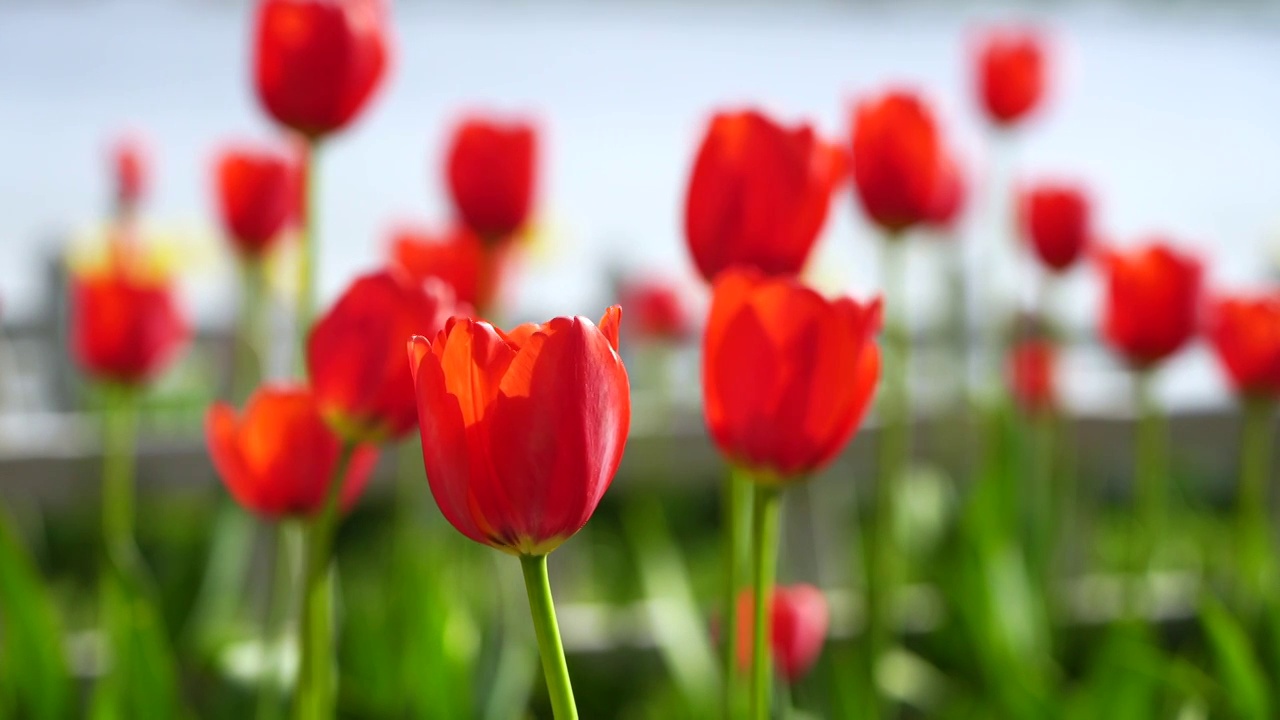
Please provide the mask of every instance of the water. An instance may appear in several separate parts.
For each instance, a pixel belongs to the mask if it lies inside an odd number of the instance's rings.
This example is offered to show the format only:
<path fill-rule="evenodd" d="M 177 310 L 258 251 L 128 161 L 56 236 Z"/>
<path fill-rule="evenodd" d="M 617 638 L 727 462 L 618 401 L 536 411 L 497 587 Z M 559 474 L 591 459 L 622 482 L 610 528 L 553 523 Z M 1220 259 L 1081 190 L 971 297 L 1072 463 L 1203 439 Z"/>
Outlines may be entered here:
<path fill-rule="evenodd" d="M 528 315 L 570 312 L 597 315 L 605 302 L 604 269 L 617 265 L 674 273 L 695 285 L 680 235 L 681 203 L 693 150 L 710 108 L 751 102 L 787 117 L 810 117 L 827 133 L 844 135 L 852 99 L 895 80 L 927 89 L 965 157 L 981 176 L 987 142 L 972 108 L 966 50 L 973 29 L 989 19 L 955 7 L 855 8 L 831 5 L 704 5 L 480 2 L 401 4 L 394 8 L 398 49 L 392 78 L 358 125 L 323 152 L 321 290 L 333 296 L 356 271 L 377 265 L 388 225 L 397 219 L 442 220 L 446 213 L 439 170 L 442 139 L 461 108 L 482 107 L 535 112 L 547 129 L 541 213 L 555 241 L 531 257 L 513 302 Z M 1086 178 L 1097 192 L 1106 235 L 1124 244 L 1160 231 L 1211 258 L 1214 286 L 1263 280 L 1274 263 L 1280 192 L 1280 84 L 1280 26 L 1273 11 L 1246 8 L 1225 12 L 1089 5 L 1034 17 L 1057 32 L 1060 78 L 1044 116 L 1018 139 L 1012 162 L 1018 171 Z M 155 225 L 205 249 L 192 255 L 210 259 L 208 160 L 223 139 L 273 135 L 250 92 L 247 46 L 251 7 L 245 3 L 111 1 L 0 4 L 0 291 L 6 315 L 26 316 L 39 309 L 44 264 L 60 238 L 91 225 L 107 204 L 103 149 L 118 128 L 144 129 L 156 151 L 155 189 L 146 207 Z M 864 294 L 877 289 L 873 235 L 842 196 L 827 229 L 813 274 L 823 286 Z M 1171 367 L 1165 390 L 1178 402 L 1210 402 L 1222 399 L 1217 373 L 1201 352 Z M 207 320 L 226 318 L 227 262 L 205 262 L 193 275 L 189 290 Z M 1072 322 L 1085 327 L 1095 313 L 1096 287 L 1083 273 L 1065 293 L 1062 304 Z M 909 280 L 918 318 L 938 299 L 938 284 L 923 258 Z M 1115 380 L 1098 383 L 1088 374 L 1080 392 L 1113 398 Z"/>

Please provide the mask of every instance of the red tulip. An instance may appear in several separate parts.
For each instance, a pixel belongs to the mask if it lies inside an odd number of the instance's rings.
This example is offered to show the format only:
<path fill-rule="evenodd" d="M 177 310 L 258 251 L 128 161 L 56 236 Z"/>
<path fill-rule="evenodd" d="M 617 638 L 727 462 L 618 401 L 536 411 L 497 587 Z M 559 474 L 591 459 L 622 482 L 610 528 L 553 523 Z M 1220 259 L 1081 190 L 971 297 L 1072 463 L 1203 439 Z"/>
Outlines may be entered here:
<path fill-rule="evenodd" d="M 217 156 L 215 164 L 215 186 L 219 211 L 224 230 L 238 252 L 248 257 L 261 257 L 279 237 L 286 224 L 296 212 L 298 192 L 297 169 L 293 160 L 287 154 L 268 148 L 241 146 L 226 149 Z"/>
<path fill-rule="evenodd" d="M 1009 364 L 1010 383 L 1013 396 L 1025 413 L 1034 415 L 1050 411 L 1057 406 L 1056 379 L 1056 347 L 1050 342 L 1041 338 L 1021 341 L 1012 349 Z"/>
<path fill-rule="evenodd" d="M 1110 250 L 1100 253 L 1101 266 L 1106 275 L 1106 293 L 1103 333 L 1113 348 L 1135 366 L 1147 367 L 1171 356 L 1192 338 L 1197 328 L 1197 312 L 1200 300 L 1202 268 L 1198 259 L 1180 253 L 1159 241 L 1128 252 Z"/>
<path fill-rule="evenodd" d="M 520 120 L 505 122 L 487 118 L 473 117 L 465 120 L 456 127 L 448 152 L 447 179 L 455 210 L 459 219 L 485 240 L 494 243 L 509 239 L 525 226 L 531 213 L 536 188 L 537 130 L 531 122 Z"/>
<path fill-rule="evenodd" d="M 1063 272 L 1072 266 L 1083 254 L 1091 238 L 1089 199 L 1084 191 L 1076 186 L 1045 183 L 1024 189 L 1019 199 L 1019 219 L 1023 235 L 1043 265 L 1054 272 Z"/>
<path fill-rule="evenodd" d="M 233 497 L 246 509 L 270 517 L 295 516 L 315 516 L 323 510 L 329 487 L 337 470 L 342 443 L 321 418 L 318 405 L 312 393 L 304 387 L 263 386 L 249 400 L 242 415 L 225 403 L 217 402 L 209 409 L 206 420 L 206 440 L 213 464 Z M 367 483 L 377 457 L 376 448 L 360 445 L 353 452 L 344 474 L 340 500 L 343 510 L 353 505 Z"/>
<path fill-rule="evenodd" d="M 470 314 L 470 308 L 456 304 L 452 290 L 438 280 L 418 281 L 398 273 L 383 271 L 358 277 L 311 331 L 307 347 L 307 363 L 316 402 L 323 417 L 345 438 L 369 443 L 399 438 L 415 426 L 418 417 L 412 377 L 404 361 L 405 343 L 415 335 L 433 335 L 441 330 L 450 316 Z"/>
<path fill-rule="evenodd" d="M 967 195 L 964 176 L 958 163 L 952 155 L 944 155 L 941 160 L 938 178 L 938 188 L 934 198 L 934 202 L 925 220 L 930 225 L 941 230 L 949 230 L 956 224 L 963 210 Z"/>
<path fill-rule="evenodd" d="M 484 322 L 455 317 L 432 341 L 416 336 L 409 344 L 410 362 L 415 380 L 425 468 L 433 495 L 445 518 L 468 538 L 518 556 L 548 554 L 584 526 L 612 481 L 622 455 L 630 423 L 630 398 L 627 374 L 617 351 L 621 310 L 615 306 L 606 312 L 598 327 L 583 317 L 559 317 L 541 325 L 527 324 L 505 333 Z"/>
<path fill-rule="evenodd" d="M 389 59 L 390 43 L 386 11 L 379 0 L 262 0 L 258 8 L 255 45 L 255 74 L 257 95 L 261 103 L 276 121 L 310 138 L 317 138 L 341 129 L 350 123 L 371 98 L 385 74 Z"/>
<path fill-rule="evenodd" d="M 112 145 L 110 159 L 115 188 L 115 199 L 118 207 L 129 209 L 137 206 L 145 193 L 148 182 L 148 163 L 146 147 L 142 140 L 135 136 L 122 136 Z"/>
<path fill-rule="evenodd" d="M 469 304 L 481 313 L 491 312 L 497 300 L 511 253 L 510 245 L 504 244 L 491 246 L 483 242 L 480 237 L 463 225 L 457 225 L 443 233 L 435 233 L 429 229 L 415 226 L 401 227 L 392 233 L 389 253 L 391 265 L 411 276 L 423 280 L 434 277 L 443 281 L 453 289 L 459 302 Z"/>
<path fill-rule="evenodd" d="M 1280 397 L 1280 292 L 1273 291 L 1265 294 L 1218 297 L 1210 303 L 1207 321 L 1206 335 L 1237 392 L 1245 396 Z"/>
<path fill-rule="evenodd" d="M 990 33 L 983 41 L 977 53 L 977 89 L 983 108 L 992 122 L 1002 126 L 1012 126 L 1036 109 L 1043 97 L 1046 83 L 1044 48 L 1040 35 L 1030 31 L 1010 29 Z"/>
<path fill-rule="evenodd" d="M 809 670 L 818 658 L 824 645 L 829 623 L 828 605 L 821 591 L 812 585 L 798 584 L 791 587 L 775 587 L 769 603 L 770 627 L 770 648 L 774 663 L 780 675 L 790 684 L 800 680 Z M 754 603 L 751 590 L 746 590 L 739 594 L 736 608 L 738 636 L 738 663 L 742 669 L 750 668 Z"/>
<path fill-rule="evenodd" d="M 776 473 L 778 481 L 798 478 L 829 463 L 851 438 L 867 407 L 879 378 L 880 354 L 874 340 L 882 318 L 879 298 L 863 306 L 848 298 L 828 301 L 793 278 L 765 278 L 752 269 L 727 270 L 716 282 L 704 342 L 703 381 L 706 421 L 717 446 L 735 463 Z"/>
<path fill-rule="evenodd" d="M 127 255 L 117 254 L 100 271 L 71 275 L 70 323 L 72 351 L 77 362 L 84 371 L 97 379 L 132 386 L 145 384 L 166 368 L 186 342 L 190 331 L 179 308 L 175 290 L 167 278 L 149 271 Z"/>
<path fill-rule="evenodd" d="M 856 193 L 868 218 L 889 233 L 899 233 L 918 223 L 930 220 L 939 204 L 939 196 L 946 193 L 944 150 L 931 111 L 921 98 L 907 91 L 894 91 L 859 104 L 855 112 L 851 135 L 853 174 Z"/>
<path fill-rule="evenodd" d="M 631 319 L 628 326 L 633 329 L 637 337 L 650 340 L 678 342 L 687 337 L 691 330 L 691 320 L 685 299 L 675 285 L 653 278 L 648 278 L 630 282 L 624 285 L 620 294 L 620 304 Z"/>
<path fill-rule="evenodd" d="M 685 205 L 685 235 L 699 273 L 710 283 L 724 269 L 740 265 L 754 267 L 769 275 L 792 275 L 801 272 L 826 219 L 831 194 L 845 173 L 845 158 L 839 149 L 823 142 L 808 125 L 785 128 L 756 110 L 716 114 L 709 124 L 695 160 Z"/>

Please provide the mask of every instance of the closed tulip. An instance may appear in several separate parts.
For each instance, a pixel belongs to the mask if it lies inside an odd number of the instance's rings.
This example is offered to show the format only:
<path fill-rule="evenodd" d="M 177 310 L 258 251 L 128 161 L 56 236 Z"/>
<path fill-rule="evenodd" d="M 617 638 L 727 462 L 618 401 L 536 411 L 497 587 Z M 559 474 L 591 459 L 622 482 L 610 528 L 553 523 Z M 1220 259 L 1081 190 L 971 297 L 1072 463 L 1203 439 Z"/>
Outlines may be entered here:
<path fill-rule="evenodd" d="M 1037 338 L 1025 340 L 1015 345 L 1010 354 L 1008 371 L 1011 391 L 1015 400 L 1025 413 L 1033 415 L 1053 410 L 1057 404 L 1056 381 L 1056 347 L 1049 341 Z"/>
<path fill-rule="evenodd" d="M 1083 255 L 1091 239 L 1091 218 L 1089 198 L 1081 187 L 1068 184 L 1044 183 L 1023 188 L 1019 198 L 1019 220 L 1023 237 L 1041 263 L 1051 271 L 1061 273 L 1073 266 Z"/>
<path fill-rule="evenodd" d="M 225 403 L 215 403 L 208 412 L 206 420 L 206 441 L 215 468 L 232 495 L 245 509 L 270 518 L 317 516 L 323 509 L 342 454 L 342 442 L 323 420 L 316 398 L 307 388 L 292 386 L 264 386 L 253 394 L 241 415 Z M 342 478 L 340 506 L 346 510 L 359 498 L 376 461 L 376 449 L 360 445 L 352 451 Z"/>
<path fill-rule="evenodd" d="M 283 230 L 297 210 L 297 164 L 285 153 L 267 147 L 235 146 L 224 150 L 215 158 L 214 181 L 218 213 L 226 235 L 238 253 L 246 257 L 255 258 L 262 256 L 282 235 Z"/>
<path fill-rule="evenodd" d="M 114 186 L 115 201 L 118 207 L 129 212 L 141 202 L 147 188 L 149 166 L 146 147 L 144 143 L 139 137 L 129 135 L 118 138 L 111 147 L 110 160 Z"/>
<path fill-rule="evenodd" d="M 992 32 L 983 39 L 977 53 L 977 90 L 982 107 L 991 122 L 999 126 L 1012 126 L 1030 115 L 1040 104 L 1045 93 L 1046 77 L 1046 64 L 1044 43 L 1036 32 L 1018 29 L 1005 29 Z"/>
<path fill-rule="evenodd" d="M 424 463 L 433 496 L 447 520 L 466 537 L 514 555 L 539 556 L 551 552 L 586 523 L 612 481 L 623 452 L 630 421 L 630 398 L 627 374 L 617 351 L 621 309 L 612 307 L 598 325 L 582 317 L 559 317 L 542 324 L 527 324 L 504 333 L 485 322 L 456 317 L 432 340 L 416 336 L 409 344 L 410 363 L 415 381 Z"/>
<path fill-rule="evenodd" d="M 697 269 L 709 283 L 728 267 L 749 266 L 771 275 L 795 275 L 802 270 L 824 224 L 833 191 L 845 173 L 846 161 L 841 150 L 822 141 L 808 125 L 784 127 L 757 110 L 720 113 L 711 118 L 694 163 L 685 204 L 685 236 Z"/>
<path fill-rule="evenodd" d="M 1280 292 L 1273 291 L 1264 294 L 1222 296 L 1210 302 L 1207 317 L 1206 335 L 1234 389 L 1243 396 L 1274 399 L 1280 396 Z"/>
<path fill-rule="evenodd" d="M 620 293 L 620 304 L 629 317 L 628 325 L 636 337 L 649 341 L 678 342 L 689 336 L 692 324 L 686 299 L 675 285 L 656 278 L 642 278 L 625 283 Z"/>
<path fill-rule="evenodd" d="M 101 268 L 72 273 L 70 307 L 71 348 L 75 359 L 82 370 L 95 379 L 130 386 L 144 385 L 166 368 L 177 356 L 189 337 L 189 329 L 170 279 L 132 259 L 131 251 L 122 250 Z"/>
<path fill-rule="evenodd" d="M 958 222 L 963 212 L 968 193 L 962 169 L 954 156 L 948 154 L 942 157 L 939 170 L 938 185 L 933 204 L 925 220 L 929 225 L 941 230 L 951 230 Z"/>
<path fill-rule="evenodd" d="M 1201 299 L 1202 266 L 1198 260 L 1158 241 L 1130 251 L 1105 250 L 1099 255 L 1106 286 L 1103 333 L 1108 343 L 1131 364 L 1140 368 L 1149 367 L 1173 355 L 1194 336 L 1198 325 L 1198 310 Z"/>
<path fill-rule="evenodd" d="M 451 316 L 470 313 L 470 308 L 457 304 L 451 289 L 439 280 L 419 281 L 397 272 L 383 271 L 358 277 L 313 328 L 307 346 L 307 365 L 320 413 L 340 435 L 353 441 L 376 442 L 398 439 L 414 427 L 417 421 L 417 403 L 414 396 L 413 379 L 405 362 L 405 343 L 415 335 L 435 335 Z"/>
<path fill-rule="evenodd" d="M 392 231 L 389 252 L 390 265 L 419 280 L 438 278 L 452 288 L 458 301 L 471 306 L 482 314 L 492 311 L 500 298 L 502 284 L 512 255 L 510 245 L 487 245 L 479 236 L 464 225 L 458 224 L 441 233 L 419 226 L 402 226 Z"/>
<path fill-rule="evenodd" d="M 777 671 L 787 683 L 795 683 L 805 675 L 817 660 L 825 643 L 829 622 L 829 611 L 826 599 L 818 588 L 806 583 L 774 588 L 768 606 L 770 618 L 770 650 Z M 739 638 L 738 647 L 738 661 L 741 668 L 749 668 L 753 610 L 754 606 L 751 591 L 739 593 L 736 609 Z"/>
<path fill-rule="evenodd" d="M 380 0 L 262 0 L 258 6 L 254 45 L 254 67 L 257 97 L 274 120 L 313 140 L 346 127 L 367 104 L 384 77 L 389 62 L 390 42 L 386 10 Z"/>
<path fill-rule="evenodd" d="M 537 129 L 531 122 L 523 120 L 507 121 L 478 116 L 465 119 L 456 127 L 448 150 L 446 176 L 457 218 L 486 241 L 493 244 L 509 240 L 528 223 L 535 199 L 537 180 Z"/>
<path fill-rule="evenodd" d="M 876 387 L 880 370 L 880 354 L 874 339 L 882 321 L 879 298 L 863 305 L 847 297 L 829 301 L 793 278 L 767 278 L 752 270 L 734 270 L 723 273 L 716 283 L 703 348 L 703 386 L 706 421 L 715 442 L 731 461 L 756 470 L 767 470 L 774 481 L 794 480 L 829 463 L 850 439 L 863 416 Z"/>
<path fill-rule="evenodd" d="M 923 99 L 910 91 L 896 90 L 860 103 L 855 110 L 851 133 L 853 176 L 856 195 L 867 218 L 890 234 L 898 234 L 919 223 L 928 221 L 936 212 L 941 194 L 945 193 L 945 152 L 931 111 Z"/>

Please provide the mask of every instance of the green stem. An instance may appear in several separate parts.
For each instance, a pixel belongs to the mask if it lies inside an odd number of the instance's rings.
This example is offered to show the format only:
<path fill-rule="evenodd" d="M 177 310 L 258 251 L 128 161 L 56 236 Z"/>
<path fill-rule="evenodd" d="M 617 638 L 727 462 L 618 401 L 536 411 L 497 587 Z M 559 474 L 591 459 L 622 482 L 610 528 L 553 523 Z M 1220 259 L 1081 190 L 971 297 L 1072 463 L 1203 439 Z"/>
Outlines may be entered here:
<path fill-rule="evenodd" d="M 739 694 L 737 603 L 738 592 L 744 587 L 744 559 L 746 555 L 750 525 L 751 487 L 747 470 L 734 465 L 724 484 L 724 514 L 723 525 L 724 537 L 722 543 L 724 579 L 722 614 L 724 689 L 724 713 L 726 717 L 735 716 Z"/>
<path fill-rule="evenodd" d="M 1256 590 L 1265 592 L 1264 582 L 1271 561 L 1272 531 L 1269 521 L 1268 479 L 1270 472 L 1270 460 L 1275 404 L 1269 397 L 1251 397 L 1244 401 L 1239 485 L 1237 502 L 1238 526 L 1243 536 L 1240 546 L 1243 550 L 1241 561 L 1248 564 L 1248 579 L 1257 583 Z"/>
<path fill-rule="evenodd" d="M 555 720 L 575 720 L 578 716 L 552 599 L 545 555 L 520 557 L 530 609 L 539 647 L 542 665 Z"/>
<path fill-rule="evenodd" d="M 1126 614 L 1132 616 L 1140 610 L 1140 598 L 1153 558 L 1156 540 L 1161 536 L 1166 496 L 1165 428 L 1153 395 L 1154 369 L 1140 368 L 1135 371 L 1135 394 L 1138 411 L 1135 468 L 1136 521 L 1133 530 L 1131 558 L 1133 576 L 1126 594 Z"/>
<path fill-rule="evenodd" d="M 265 269 L 263 261 L 257 258 L 242 258 L 241 263 L 242 297 L 237 331 L 233 383 L 233 398 L 237 404 L 244 404 L 262 377 L 263 358 L 261 350 L 264 346 L 263 321 L 265 286 Z"/>
<path fill-rule="evenodd" d="M 333 622 L 332 611 L 333 577 L 331 569 L 331 544 L 337 522 L 339 501 L 348 466 L 355 449 L 353 444 L 345 443 L 340 452 L 321 513 L 311 521 L 307 530 L 304 573 L 305 586 L 300 619 L 300 665 L 294 715 L 299 720 L 327 719 L 334 716 L 335 689 L 333 685 Z"/>
<path fill-rule="evenodd" d="M 272 571 L 272 583 L 269 589 L 268 608 L 261 637 L 264 657 L 271 657 L 270 663 L 260 680 L 257 720 L 274 720 L 280 716 L 280 682 L 282 675 L 282 646 L 285 639 L 284 631 L 289 612 L 300 540 L 294 534 L 300 531 L 285 521 L 274 525 L 275 545 L 275 554 Z"/>
<path fill-rule="evenodd" d="M 297 340 L 295 363 L 301 374 L 306 365 L 306 346 L 317 302 L 315 280 L 319 235 L 317 220 L 317 201 L 319 194 L 318 164 L 319 144 L 315 138 L 305 138 L 301 167 L 301 181 L 303 185 L 301 226 L 298 233 L 299 251 L 298 262 L 296 326 Z"/>
<path fill-rule="evenodd" d="M 1031 418 L 1033 439 L 1032 471 L 1030 481 L 1029 524 L 1027 528 L 1030 547 L 1029 552 L 1034 577 L 1038 580 L 1042 591 L 1051 602 L 1055 596 L 1050 587 L 1053 580 L 1055 524 L 1054 509 L 1054 481 L 1053 474 L 1055 450 L 1055 411 L 1046 408 L 1038 412 Z"/>
<path fill-rule="evenodd" d="M 780 517 L 780 489 L 772 485 L 756 483 L 752 516 L 752 571 L 753 615 L 750 716 L 754 720 L 767 720 L 769 713 L 770 681 L 770 649 L 768 640 L 770 632 L 769 596 L 774 586 L 778 552 Z"/>
<path fill-rule="evenodd" d="M 135 494 L 135 469 L 136 397 L 132 388 L 113 386 L 106 389 L 106 402 L 103 419 L 103 526 L 104 540 L 109 556 L 120 562 L 134 553 Z"/>

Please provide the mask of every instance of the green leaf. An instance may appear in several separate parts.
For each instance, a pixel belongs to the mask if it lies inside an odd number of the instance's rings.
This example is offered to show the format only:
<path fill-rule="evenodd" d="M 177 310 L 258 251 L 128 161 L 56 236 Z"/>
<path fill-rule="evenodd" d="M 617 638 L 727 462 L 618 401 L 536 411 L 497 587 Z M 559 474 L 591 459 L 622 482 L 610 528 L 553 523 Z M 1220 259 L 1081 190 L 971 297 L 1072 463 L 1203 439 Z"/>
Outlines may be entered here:
<path fill-rule="evenodd" d="M 1271 717 L 1271 701 L 1265 674 L 1252 648 L 1246 631 L 1216 598 L 1206 595 L 1201 604 L 1200 616 L 1207 635 L 1214 660 L 1228 703 L 1238 717 L 1261 720 Z"/>

